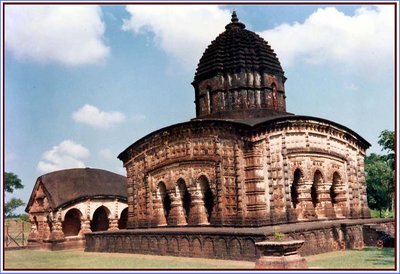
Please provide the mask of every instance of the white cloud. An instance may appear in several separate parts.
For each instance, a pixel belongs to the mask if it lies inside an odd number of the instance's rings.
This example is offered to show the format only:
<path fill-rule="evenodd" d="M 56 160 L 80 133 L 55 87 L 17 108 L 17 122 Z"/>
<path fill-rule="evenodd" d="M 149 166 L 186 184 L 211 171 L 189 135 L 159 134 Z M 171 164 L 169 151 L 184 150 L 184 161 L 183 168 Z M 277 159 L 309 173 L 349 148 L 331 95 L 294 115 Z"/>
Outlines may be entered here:
<path fill-rule="evenodd" d="M 123 113 L 115 111 L 111 112 L 100 111 L 97 107 L 87 104 L 84 105 L 84 106 L 72 114 L 72 118 L 77 122 L 87 124 L 94 127 L 99 128 L 106 128 L 111 126 L 125 121 L 125 116 Z"/>
<path fill-rule="evenodd" d="M 88 149 L 81 145 L 74 142 L 70 140 L 63 140 L 60 144 L 55 146 L 51 149 L 43 153 L 42 158 L 39 162 L 37 166 L 37 170 L 43 173 L 51 172 L 57 170 L 71 168 L 81 168 L 86 167 L 82 159 L 89 157 L 90 153 Z"/>
<path fill-rule="evenodd" d="M 354 16 L 348 16 L 333 7 L 320 8 L 306 19 L 303 23 L 283 24 L 278 26 L 271 30 L 267 30 L 260 33 L 261 36 L 270 43 L 275 50 L 282 63 L 283 67 L 293 66 L 298 62 L 306 62 L 318 64 L 325 64 L 333 61 L 335 65 L 344 65 L 349 69 L 366 71 L 365 70 L 371 71 L 379 69 L 392 69 L 394 48 L 393 50 L 394 28 L 394 11 L 393 7 L 387 6 L 370 6 L 357 9 Z"/>
<path fill-rule="evenodd" d="M 116 160 L 117 158 L 117 156 L 113 153 L 111 149 L 105 148 L 107 149 L 102 149 L 99 151 L 99 155 L 103 158 L 107 160 Z"/>
<path fill-rule="evenodd" d="M 108 55 L 110 50 L 103 42 L 103 37 L 105 29 L 105 25 L 101 18 L 102 14 L 100 7 L 92 5 L 10 5 L 5 7 L 6 15 L 5 34 L 6 48 L 11 52 L 19 59 L 25 59 L 46 62 L 56 62 L 71 66 L 95 63 L 102 60 Z"/>
<path fill-rule="evenodd" d="M 126 31 L 132 31 L 137 34 L 150 34 L 159 47 L 176 60 L 187 69 L 193 69 L 197 64 L 204 50 L 218 34 L 224 31 L 224 27 L 229 23 L 231 14 L 229 10 L 224 10 L 220 7 L 215 5 L 175 5 L 171 6 L 159 5 L 127 5 L 126 10 L 132 15 L 128 20 L 124 20 L 122 29 Z"/>

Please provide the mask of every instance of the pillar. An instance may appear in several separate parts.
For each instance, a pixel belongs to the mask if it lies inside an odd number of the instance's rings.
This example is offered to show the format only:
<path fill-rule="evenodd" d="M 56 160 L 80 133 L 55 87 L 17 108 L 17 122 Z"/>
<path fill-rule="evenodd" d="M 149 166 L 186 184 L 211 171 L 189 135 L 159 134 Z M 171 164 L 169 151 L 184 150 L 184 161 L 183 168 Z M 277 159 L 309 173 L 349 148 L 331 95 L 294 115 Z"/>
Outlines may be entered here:
<path fill-rule="evenodd" d="M 50 213 L 52 217 L 50 221 L 52 221 L 52 229 L 49 240 L 52 241 L 65 241 L 65 236 L 62 230 L 61 214 L 61 210 L 60 210 L 55 214 L 57 215 L 53 216 L 52 212 Z"/>
<path fill-rule="evenodd" d="M 88 233 L 92 232 L 90 226 L 90 220 L 89 216 L 83 217 L 85 216 L 82 216 L 81 221 L 81 228 L 79 232 L 79 235 L 82 236 L 86 233 Z"/>
<path fill-rule="evenodd" d="M 204 196 L 203 192 L 202 194 L 200 188 L 196 182 L 196 186 L 190 189 L 189 190 L 191 194 L 192 200 L 192 204 L 190 212 L 189 220 L 189 224 L 194 225 L 208 225 L 209 223 L 203 197 L 205 197 Z"/>
<path fill-rule="evenodd" d="M 168 223 L 171 225 L 175 225 L 179 226 L 183 225 L 187 225 L 187 223 L 184 211 L 182 204 L 182 200 L 178 189 L 176 189 L 174 194 L 173 192 L 170 193 L 171 201 L 171 208 L 170 213 L 168 217 Z"/>
<path fill-rule="evenodd" d="M 161 196 L 156 194 L 154 195 L 153 196 L 153 203 L 154 213 L 154 217 L 153 221 L 155 226 L 165 226 L 167 225 L 167 221 L 166 219 L 162 201 Z"/>
<path fill-rule="evenodd" d="M 311 194 L 311 187 L 314 183 L 311 181 L 306 181 L 300 180 L 298 187 L 299 194 L 298 196 L 298 200 L 299 202 L 296 208 L 296 210 L 298 214 L 298 219 L 299 221 L 304 220 L 309 220 L 316 219 L 316 215 L 315 210 L 313 206 Z"/>
<path fill-rule="evenodd" d="M 330 188 L 332 184 L 332 182 L 328 182 L 321 180 L 317 183 L 317 188 L 318 202 L 316 210 L 318 219 L 334 218 L 337 216 L 336 215 L 332 205 L 330 193 Z"/>

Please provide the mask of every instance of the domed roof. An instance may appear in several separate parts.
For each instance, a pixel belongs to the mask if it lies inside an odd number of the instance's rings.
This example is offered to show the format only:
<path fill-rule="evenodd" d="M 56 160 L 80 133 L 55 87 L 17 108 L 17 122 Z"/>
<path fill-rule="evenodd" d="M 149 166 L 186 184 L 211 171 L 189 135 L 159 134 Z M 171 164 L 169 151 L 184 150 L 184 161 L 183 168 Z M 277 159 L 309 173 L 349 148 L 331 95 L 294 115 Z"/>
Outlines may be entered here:
<path fill-rule="evenodd" d="M 194 79 L 195 82 L 208 78 L 219 73 L 227 72 L 250 71 L 257 71 L 264 72 L 275 75 L 283 76 L 284 72 L 278 59 L 276 54 L 266 41 L 254 32 L 246 30 L 244 24 L 239 21 L 235 12 L 233 12 L 231 22 L 225 28 L 226 30 L 222 33 L 208 46 L 200 60 L 197 69 Z"/>

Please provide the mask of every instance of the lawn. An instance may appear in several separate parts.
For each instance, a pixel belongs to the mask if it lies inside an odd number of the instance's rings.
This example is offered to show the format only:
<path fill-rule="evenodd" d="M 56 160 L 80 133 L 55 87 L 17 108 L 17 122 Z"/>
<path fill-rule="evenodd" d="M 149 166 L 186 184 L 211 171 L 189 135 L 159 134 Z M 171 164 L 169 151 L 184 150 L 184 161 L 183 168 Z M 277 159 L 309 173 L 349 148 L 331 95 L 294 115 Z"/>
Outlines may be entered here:
<path fill-rule="evenodd" d="M 100 253 L 84 252 L 80 250 L 48 251 L 40 250 L 6 250 L 4 260 L 5 270 L 20 269 L 57 269 L 61 270 L 96 269 L 201 269 L 254 269 L 254 262 L 221 260 L 198 258 L 191 258 L 167 256 L 142 255 L 138 254 L 104 253 Z M 337 268 L 352 269 L 360 268 L 383 269 L 394 269 L 394 250 L 389 248 L 380 249 L 372 248 L 366 248 L 362 251 L 351 250 L 326 253 L 305 257 L 308 263 L 310 268 L 331 269 Z"/>

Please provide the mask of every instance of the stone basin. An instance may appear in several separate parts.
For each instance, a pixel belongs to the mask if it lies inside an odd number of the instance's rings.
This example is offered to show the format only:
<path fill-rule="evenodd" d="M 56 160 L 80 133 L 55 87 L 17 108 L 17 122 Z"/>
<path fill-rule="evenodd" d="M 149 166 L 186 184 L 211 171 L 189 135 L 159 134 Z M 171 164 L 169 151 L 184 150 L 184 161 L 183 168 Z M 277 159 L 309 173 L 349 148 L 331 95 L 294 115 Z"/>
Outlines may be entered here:
<path fill-rule="evenodd" d="M 286 256 L 294 254 L 296 254 L 299 249 L 301 248 L 305 241 L 301 240 L 284 240 L 282 241 L 268 241 L 258 242 L 254 244 L 262 251 L 264 256 L 281 256 L 285 255 Z"/>
<path fill-rule="evenodd" d="M 308 268 L 306 260 L 299 255 L 298 251 L 302 246 L 305 242 L 302 240 L 285 240 L 281 241 L 264 241 L 255 243 L 256 247 L 263 253 L 260 258 L 256 260 L 255 269 L 304 269 Z"/>

